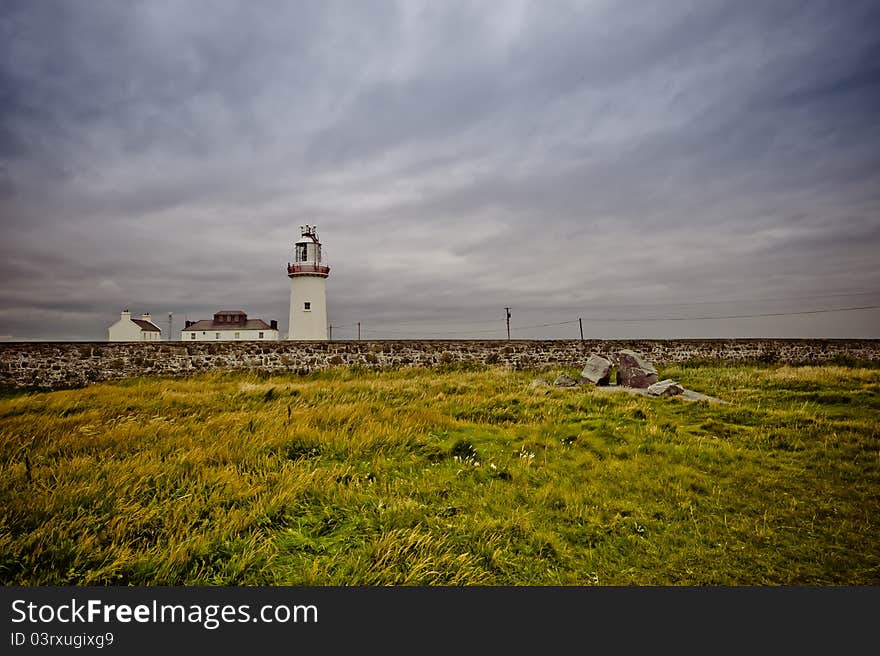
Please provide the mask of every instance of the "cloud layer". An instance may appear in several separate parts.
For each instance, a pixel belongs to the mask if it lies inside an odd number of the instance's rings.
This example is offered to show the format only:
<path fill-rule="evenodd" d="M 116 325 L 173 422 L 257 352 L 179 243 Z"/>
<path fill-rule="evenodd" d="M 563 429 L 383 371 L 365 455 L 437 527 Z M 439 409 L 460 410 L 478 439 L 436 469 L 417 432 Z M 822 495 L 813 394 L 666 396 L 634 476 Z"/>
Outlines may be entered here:
<path fill-rule="evenodd" d="M 5 2 L 0 9 L 0 322 L 10 339 L 102 339 L 123 306 L 181 324 L 233 306 L 287 327 L 288 281 L 283 271 L 302 223 L 317 224 L 329 260 L 328 307 L 335 338 L 353 337 L 360 321 L 364 337 L 504 337 L 504 307 L 511 306 L 514 337 L 575 337 L 581 316 L 586 337 L 818 336 L 880 337 L 879 310 L 823 311 L 880 305 L 880 32 L 880 8 L 875 2 L 684 2 L 622 4 L 611 2 L 262 2 Z"/>

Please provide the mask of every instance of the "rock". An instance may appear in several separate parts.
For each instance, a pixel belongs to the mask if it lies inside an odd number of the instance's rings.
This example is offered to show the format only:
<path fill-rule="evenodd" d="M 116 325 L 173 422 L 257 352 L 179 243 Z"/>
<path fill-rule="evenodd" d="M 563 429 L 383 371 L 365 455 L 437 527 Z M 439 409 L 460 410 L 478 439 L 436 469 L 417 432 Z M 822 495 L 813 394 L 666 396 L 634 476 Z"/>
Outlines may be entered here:
<path fill-rule="evenodd" d="M 577 381 L 570 377 L 565 374 L 561 374 L 555 379 L 554 385 L 558 387 L 575 387 L 578 385 Z"/>
<path fill-rule="evenodd" d="M 640 355 L 633 351 L 624 349 L 618 352 L 618 365 L 619 365 L 617 382 L 620 385 L 637 388 L 646 388 L 658 381 L 658 376 L 656 371 L 652 365 L 644 360 Z"/>
<path fill-rule="evenodd" d="M 711 404 L 727 404 L 728 402 L 718 398 L 690 390 L 685 389 L 681 397 L 690 401 L 706 401 Z"/>
<path fill-rule="evenodd" d="M 684 393 L 684 388 L 678 383 L 670 379 L 665 379 L 648 386 L 647 390 L 648 394 L 656 396 L 672 396 L 679 395 Z"/>
<path fill-rule="evenodd" d="M 534 394 L 538 394 L 545 395 L 549 393 L 552 388 L 550 382 L 545 379 L 541 378 L 537 378 L 531 382 L 529 386 L 529 390 Z"/>
<path fill-rule="evenodd" d="M 600 392 L 624 392 L 631 395 L 650 396 L 647 388 L 634 388 L 612 384 L 607 386 L 597 386 L 595 389 Z M 681 399 L 688 401 L 706 401 L 711 404 L 727 404 L 728 402 L 720 399 L 687 389 L 685 388 L 680 396 Z"/>
<path fill-rule="evenodd" d="M 592 353 L 580 375 L 580 382 L 583 383 L 589 382 L 595 385 L 607 385 L 610 381 L 610 377 L 613 365 L 611 361 L 603 357 L 593 354 Z"/>

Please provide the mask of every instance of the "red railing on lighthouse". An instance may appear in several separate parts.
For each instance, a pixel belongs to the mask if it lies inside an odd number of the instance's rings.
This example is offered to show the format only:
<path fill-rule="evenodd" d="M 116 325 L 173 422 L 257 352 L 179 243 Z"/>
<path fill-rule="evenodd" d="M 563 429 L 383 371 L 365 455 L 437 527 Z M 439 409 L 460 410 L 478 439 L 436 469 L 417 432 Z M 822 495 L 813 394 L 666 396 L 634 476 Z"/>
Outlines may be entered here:
<path fill-rule="evenodd" d="M 312 263 L 296 263 L 294 264 L 288 263 L 287 269 L 288 275 L 303 274 L 308 274 L 324 276 L 329 275 L 330 267 L 323 265 L 319 265 Z"/>

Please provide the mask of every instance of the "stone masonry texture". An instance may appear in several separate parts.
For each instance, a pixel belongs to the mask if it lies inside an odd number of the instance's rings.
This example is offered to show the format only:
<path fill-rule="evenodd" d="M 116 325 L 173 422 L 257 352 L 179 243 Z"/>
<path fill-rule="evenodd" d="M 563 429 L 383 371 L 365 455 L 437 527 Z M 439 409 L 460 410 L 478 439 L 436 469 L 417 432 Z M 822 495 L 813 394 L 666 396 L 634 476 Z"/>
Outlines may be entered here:
<path fill-rule="evenodd" d="M 591 353 L 604 356 L 616 364 L 616 352 L 622 349 L 634 350 L 655 366 L 700 359 L 799 364 L 827 362 L 842 358 L 863 361 L 880 361 L 880 340 L 812 339 L 708 339 L 700 340 L 442 340 L 188 343 L 182 342 L 0 342 L 0 388 L 59 389 L 81 387 L 91 383 L 140 376 L 178 376 L 215 370 L 256 370 L 271 373 L 304 373 L 333 366 L 357 365 L 370 368 L 427 367 L 459 363 L 509 366 L 515 369 L 536 369 L 542 367 L 581 369 Z"/>

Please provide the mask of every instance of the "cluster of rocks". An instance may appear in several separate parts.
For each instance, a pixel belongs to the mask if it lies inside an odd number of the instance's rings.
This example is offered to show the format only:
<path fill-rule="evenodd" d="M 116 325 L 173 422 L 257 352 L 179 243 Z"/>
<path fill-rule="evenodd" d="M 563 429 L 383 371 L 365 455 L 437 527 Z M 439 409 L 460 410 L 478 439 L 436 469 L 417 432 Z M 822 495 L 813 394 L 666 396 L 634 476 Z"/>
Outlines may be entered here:
<path fill-rule="evenodd" d="M 632 350 L 624 349 L 617 352 L 617 386 L 636 389 L 645 389 L 648 394 L 656 396 L 673 396 L 682 394 L 686 391 L 679 383 L 670 379 L 658 380 L 658 374 L 655 368 L 640 355 Z M 565 374 L 560 375 L 553 384 L 558 387 L 574 387 L 585 384 L 590 384 L 601 387 L 612 386 L 610 382 L 615 365 L 611 360 L 593 353 L 587 361 L 578 381 Z"/>

